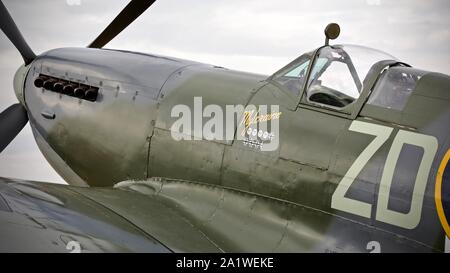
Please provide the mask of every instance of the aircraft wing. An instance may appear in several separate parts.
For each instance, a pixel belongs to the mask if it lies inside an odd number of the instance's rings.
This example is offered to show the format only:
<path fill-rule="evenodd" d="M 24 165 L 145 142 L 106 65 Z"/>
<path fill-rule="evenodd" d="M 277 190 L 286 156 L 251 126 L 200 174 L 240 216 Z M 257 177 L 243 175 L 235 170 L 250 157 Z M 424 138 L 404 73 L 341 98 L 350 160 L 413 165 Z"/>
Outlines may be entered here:
<path fill-rule="evenodd" d="M 368 252 L 367 244 L 375 239 L 380 243 L 383 251 L 419 252 L 440 251 L 392 233 L 381 231 L 375 231 L 370 227 L 326 212 L 247 192 L 183 180 L 154 178 L 143 181 L 127 181 L 116 184 L 114 188 L 87 188 L 3 178 L 0 178 L 0 252 L 211 252 Z"/>
<path fill-rule="evenodd" d="M 79 188 L 70 186 L 3 178 L 0 178 L 0 252 L 131 252 L 160 252 L 183 251 L 219 251 L 216 247 L 198 230 L 178 216 L 174 211 L 150 198 L 143 198 L 142 194 L 115 189 L 107 189 Z M 135 223 L 129 219 L 140 219 Z M 93 200 L 98 197 L 101 201 Z M 152 232 L 159 238 L 153 237 Z"/>

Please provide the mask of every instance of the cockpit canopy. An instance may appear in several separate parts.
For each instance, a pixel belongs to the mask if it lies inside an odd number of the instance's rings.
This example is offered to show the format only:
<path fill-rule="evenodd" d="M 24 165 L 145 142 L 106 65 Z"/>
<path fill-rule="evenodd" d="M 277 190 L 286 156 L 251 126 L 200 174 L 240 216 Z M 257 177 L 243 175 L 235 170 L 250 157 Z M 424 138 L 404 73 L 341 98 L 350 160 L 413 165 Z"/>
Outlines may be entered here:
<path fill-rule="evenodd" d="M 285 67 L 275 74 L 272 79 L 282 86 L 296 97 L 300 95 L 301 91 L 305 90 L 304 95 L 309 103 L 324 105 L 333 108 L 343 108 L 352 103 L 357 99 L 362 91 L 370 70 L 373 65 L 381 61 L 387 60 L 398 61 L 395 57 L 381 51 L 361 46 L 351 45 L 334 45 L 320 48 L 315 56 L 317 56 L 312 61 L 313 53 L 308 53 L 303 55 L 290 64 Z"/>

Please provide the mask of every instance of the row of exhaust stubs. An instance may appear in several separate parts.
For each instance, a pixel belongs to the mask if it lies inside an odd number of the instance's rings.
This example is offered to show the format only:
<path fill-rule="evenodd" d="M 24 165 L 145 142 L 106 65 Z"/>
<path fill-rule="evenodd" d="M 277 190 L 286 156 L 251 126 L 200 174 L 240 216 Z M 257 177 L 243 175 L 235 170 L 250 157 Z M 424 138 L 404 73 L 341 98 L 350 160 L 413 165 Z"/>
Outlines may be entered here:
<path fill-rule="evenodd" d="M 78 83 L 68 81 L 44 75 L 39 75 L 34 81 L 35 87 L 40 88 L 44 88 L 44 89 L 60 93 L 67 95 L 72 96 L 91 101 L 96 101 L 98 93 L 98 88 Z"/>

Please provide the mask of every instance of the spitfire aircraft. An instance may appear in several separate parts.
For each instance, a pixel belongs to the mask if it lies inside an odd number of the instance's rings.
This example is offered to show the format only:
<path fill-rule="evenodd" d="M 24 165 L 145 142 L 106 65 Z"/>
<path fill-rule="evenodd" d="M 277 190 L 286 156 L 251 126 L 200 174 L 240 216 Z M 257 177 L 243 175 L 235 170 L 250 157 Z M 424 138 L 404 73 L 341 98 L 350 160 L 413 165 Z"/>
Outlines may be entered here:
<path fill-rule="evenodd" d="M 131 1 L 87 48 L 58 48 L 36 55 L 26 43 L 4 5 L 0 1 L 0 27 L 25 60 L 14 76 L 14 90 L 19 102 L 4 110 L 0 116 L 0 151 L 6 147 L 29 121 L 38 146 L 47 160 L 69 185 L 62 185 L 6 178 L 0 178 L 0 252 L 338 252 L 445 252 L 450 235 L 450 76 L 417 69 L 384 52 L 360 46 L 330 45 L 330 41 L 338 37 L 340 30 L 338 24 L 329 24 L 325 30 L 325 45 L 302 55 L 270 76 L 239 72 L 216 66 L 164 56 L 102 48 L 155 1 Z M 228 106 L 255 106 L 254 110 L 236 111 L 232 116 L 236 121 L 222 138 L 202 133 L 207 123 L 228 113 Z M 195 107 L 203 107 L 198 117 Z"/>

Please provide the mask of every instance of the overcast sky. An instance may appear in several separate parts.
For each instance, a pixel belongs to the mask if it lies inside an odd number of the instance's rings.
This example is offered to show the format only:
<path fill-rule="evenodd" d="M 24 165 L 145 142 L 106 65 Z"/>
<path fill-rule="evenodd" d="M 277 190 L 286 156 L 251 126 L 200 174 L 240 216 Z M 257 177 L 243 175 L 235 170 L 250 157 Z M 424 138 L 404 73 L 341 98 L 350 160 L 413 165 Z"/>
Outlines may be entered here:
<path fill-rule="evenodd" d="M 450 1 L 446 0 L 306 0 L 159 0 L 106 47 L 166 55 L 224 66 L 228 68 L 265 74 L 271 74 L 296 57 L 321 45 L 324 41 L 323 29 L 330 22 L 338 22 L 341 27 L 341 35 L 334 43 L 359 44 L 383 50 L 412 65 L 424 69 L 450 74 Z M 112 20 L 128 2 L 116 0 L 2 0 L 32 49 L 38 54 L 53 48 L 64 47 L 83 47 L 89 44 Z M 0 154 L 0 176 L 12 177 L 60 183 L 64 182 L 47 163 L 37 147 L 28 124 L 15 140 Z M 12 83 L 14 73 L 23 62 L 19 54 L 3 33 L 0 33 L 0 82 L 4 83 L 0 95 L 0 111 L 17 101 L 14 95 Z"/>

